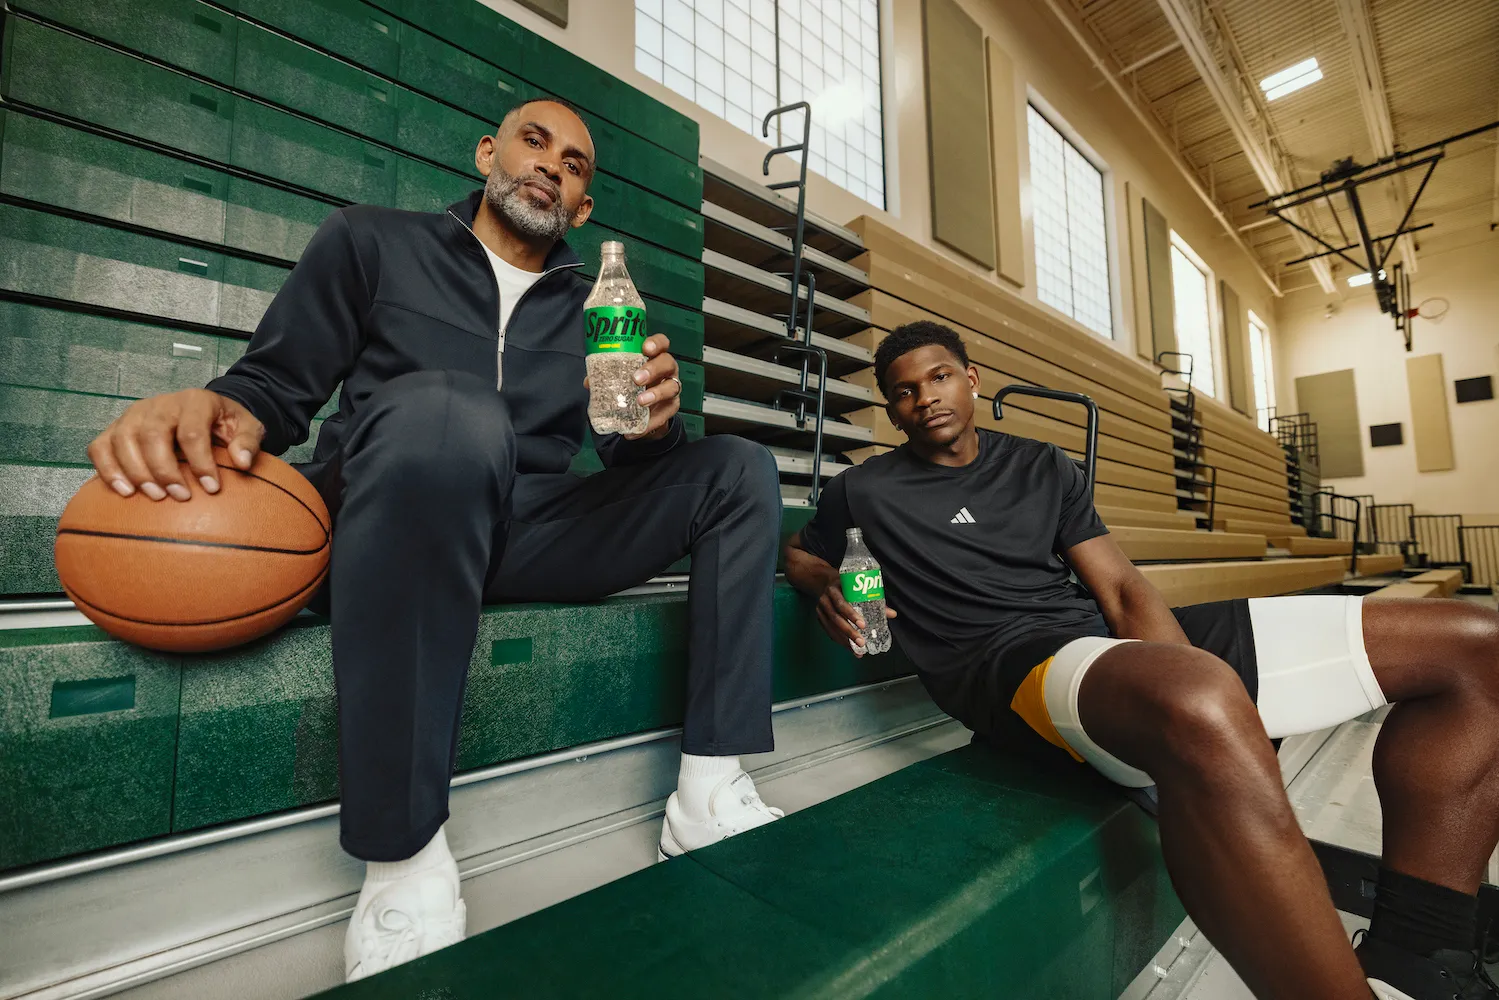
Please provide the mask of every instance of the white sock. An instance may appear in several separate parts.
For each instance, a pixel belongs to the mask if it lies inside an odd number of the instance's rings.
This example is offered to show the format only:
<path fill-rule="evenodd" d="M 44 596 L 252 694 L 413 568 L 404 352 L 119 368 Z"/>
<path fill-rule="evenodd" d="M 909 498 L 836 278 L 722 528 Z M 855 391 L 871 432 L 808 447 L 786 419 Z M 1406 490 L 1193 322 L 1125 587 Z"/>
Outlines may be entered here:
<path fill-rule="evenodd" d="M 366 882 L 391 882 L 436 869 L 449 868 L 456 874 L 456 863 L 452 856 L 446 839 L 445 826 L 439 828 L 430 841 L 413 856 L 405 860 L 393 862 L 367 862 Z"/>
<path fill-rule="evenodd" d="M 738 774 L 742 769 L 739 756 L 701 756 L 682 753 L 677 792 L 679 804 L 687 815 L 697 819 L 706 819 L 708 815 L 709 799 L 712 792 L 721 780 Z"/>

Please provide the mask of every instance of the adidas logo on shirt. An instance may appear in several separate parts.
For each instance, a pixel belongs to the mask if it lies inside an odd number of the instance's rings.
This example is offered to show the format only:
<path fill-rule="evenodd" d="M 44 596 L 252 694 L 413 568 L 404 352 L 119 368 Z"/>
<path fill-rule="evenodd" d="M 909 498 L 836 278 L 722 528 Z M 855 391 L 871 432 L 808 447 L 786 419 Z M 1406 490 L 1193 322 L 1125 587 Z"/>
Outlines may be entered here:
<path fill-rule="evenodd" d="M 976 519 L 971 514 L 965 506 L 950 520 L 950 523 L 957 524 L 969 524 L 976 523 Z"/>

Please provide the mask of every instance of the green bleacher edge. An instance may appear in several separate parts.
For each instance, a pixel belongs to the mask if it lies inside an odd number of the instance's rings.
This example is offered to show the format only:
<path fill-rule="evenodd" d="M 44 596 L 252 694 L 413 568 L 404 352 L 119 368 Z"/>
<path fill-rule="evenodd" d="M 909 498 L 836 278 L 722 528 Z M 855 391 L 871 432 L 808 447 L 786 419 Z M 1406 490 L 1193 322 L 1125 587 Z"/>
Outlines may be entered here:
<path fill-rule="evenodd" d="M 306 614 L 272 636 L 223 653 L 186 656 L 156 653 L 116 641 L 92 626 L 0 631 L 0 870 L 333 800 L 337 797 L 336 703 L 326 621 Z M 466 688 L 457 767 L 460 772 L 623 735 L 681 725 L 686 667 L 686 594 L 623 597 L 582 605 L 516 605 L 484 609 Z M 783 584 L 775 589 L 774 698 L 780 701 L 904 675 L 912 668 L 900 655 L 858 660 L 826 639 L 809 604 Z"/>
<path fill-rule="evenodd" d="M 319 994 L 332 1000 L 381 1000 L 422 996 L 467 1000 L 512 997 L 771 1000 L 836 997 L 1000 997 L 1006 1000 L 1116 1000 L 1185 917 L 1165 871 L 1154 822 L 1089 769 L 1068 763 L 1040 770 L 973 745 L 915 764 L 759 829 L 631 875 L 373 977 Z"/>

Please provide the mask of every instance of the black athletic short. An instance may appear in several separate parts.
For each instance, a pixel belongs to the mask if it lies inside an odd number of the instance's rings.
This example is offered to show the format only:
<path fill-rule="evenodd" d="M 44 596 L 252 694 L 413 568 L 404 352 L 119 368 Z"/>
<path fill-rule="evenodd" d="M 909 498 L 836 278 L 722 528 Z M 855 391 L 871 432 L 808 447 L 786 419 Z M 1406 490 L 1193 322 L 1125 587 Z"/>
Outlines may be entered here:
<path fill-rule="evenodd" d="M 934 701 L 950 715 L 984 739 L 995 744 L 1048 753 L 1065 753 L 1044 740 L 1010 707 L 1017 691 L 1030 673 L 1068 643 L 1088 633 L 1064 631 L 1038 631 L 989 654 L 979 654 L 967 666 L 948 673 L 923 675 L 922 679 Z M 1191 644 L 1218 656 L 1235 670 L 1253 700 L 1258 694 L 1258 668 L 1247 600 L 1240 599 L 1172 609 Z"/>

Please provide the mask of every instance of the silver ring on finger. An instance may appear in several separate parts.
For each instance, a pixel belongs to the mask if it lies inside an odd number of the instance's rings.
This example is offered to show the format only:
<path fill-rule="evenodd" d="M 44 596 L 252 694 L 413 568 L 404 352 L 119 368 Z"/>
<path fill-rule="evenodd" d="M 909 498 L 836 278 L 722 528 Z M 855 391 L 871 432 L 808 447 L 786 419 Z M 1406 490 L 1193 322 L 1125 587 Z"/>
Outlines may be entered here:
<path fill-rule="evenodd" d="M 667 378 L 676 382 L 678 386 L 678 394 L 680 395 L 683 389 L 683 384 L 679 377 L 672 375 Z"/>

